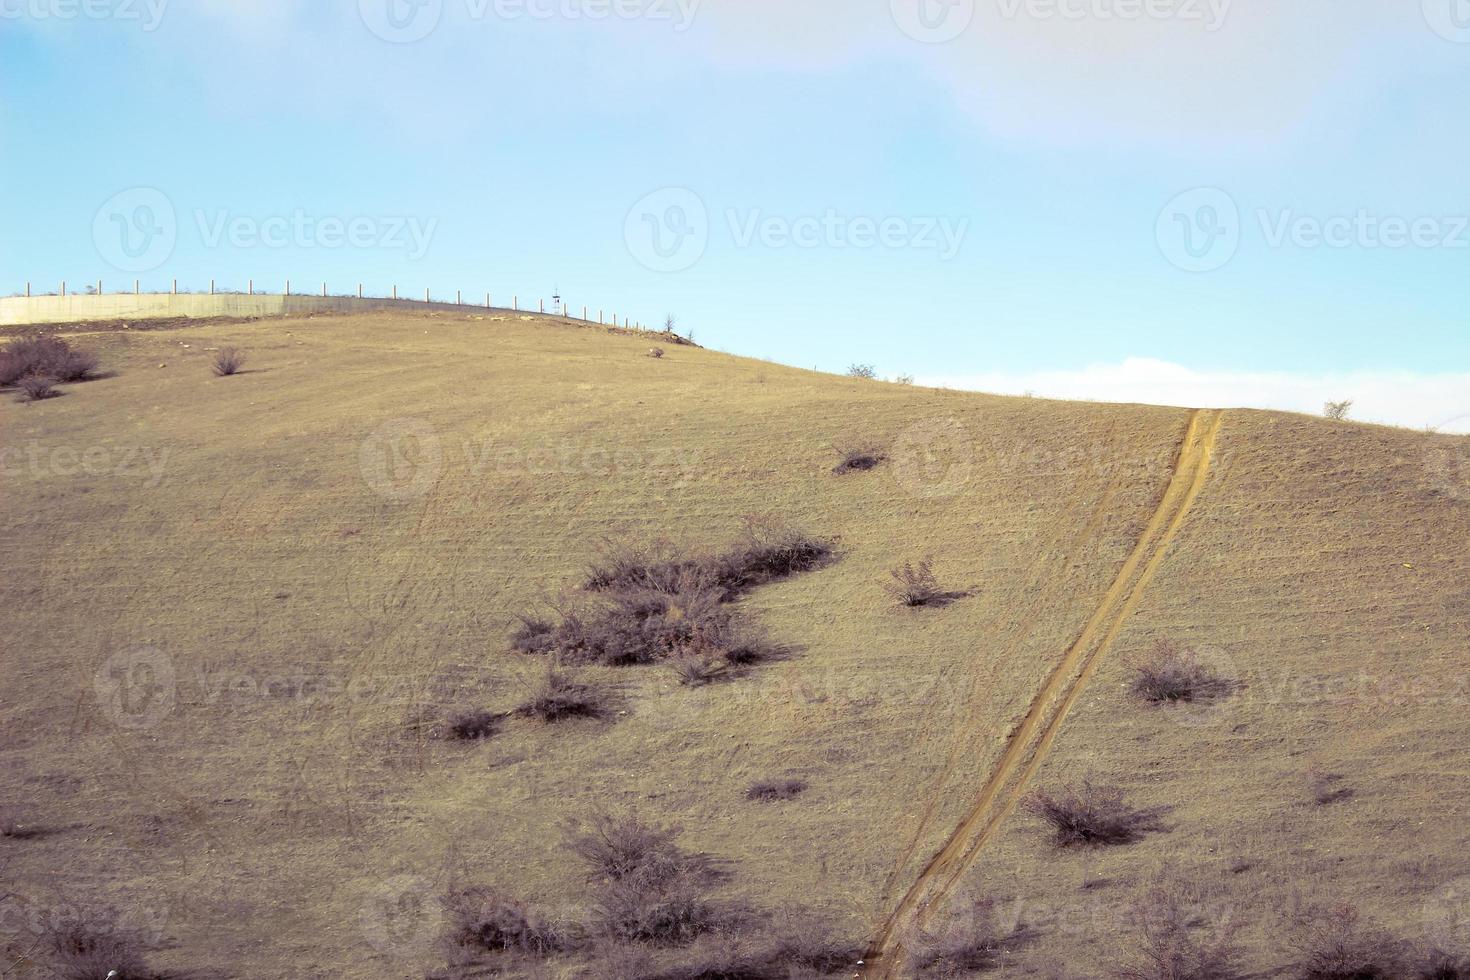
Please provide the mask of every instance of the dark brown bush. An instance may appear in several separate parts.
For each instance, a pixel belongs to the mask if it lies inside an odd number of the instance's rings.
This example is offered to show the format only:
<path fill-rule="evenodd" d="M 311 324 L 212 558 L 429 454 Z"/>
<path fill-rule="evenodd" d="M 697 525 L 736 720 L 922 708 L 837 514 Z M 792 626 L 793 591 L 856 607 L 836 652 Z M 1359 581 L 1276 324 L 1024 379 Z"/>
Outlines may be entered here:
<path fill-rule="evenodd" d="M 949 910 L 942 920 L 928 928 L 919 928 L 910 940 L 907 958 L 910 971 L 919 977 L 948 978 L 966 977 L 994 968 L 1008 943 L 1016 938 L 1004 936 L 995 923 L 993 901 L 980 899 Z"/>
<path fill-rule="evenodd" d="M 452 713 L 447 720 L 445 730 L 448 738 L 458 741 L 479 741 L 488 739 L 498 734 L 503 716 L 479 709 L 473 709 Z"/>
<path fill-rule="evenodd" d="M 844 475 L 856 472 L 865 472 L 874 469 L 887 460 L 887 455 L 877 449 L 839 449 L 840 461 L 833 469 L 833 473 L 837 475 Z"/>
<path fill-rule="evenodd" d="M 246 353 L 234 347 L 225 347 L 216 353 L 212 362 L 212 368 L 215 375 L 221 377 L 226 377 L 238 374 L 243 368 L 246 361 Z"/>
<path fill-rule="evenodd" d="M 61 383 L 78 382 L 90 379 L 98 369 L 97 358 L 88 352 L 72 348 L 67 342 L 59 338 L 41 335 L 29 335 L 9 341 L 0 353 L 0 385 L 13 385 L 27 377 L 47 377 Z"/>
<path fill-rule="evenodd" d="M 884 591 L 901 605 L 910 608 L 943 607 L 970 594 L 962 591 L 947 591 L 942 588 L 933 569 L 933 561 L 927 558 L 915 564 L 907 562 L 889 571 L 891 581 L 884 586 Z"/>
<path fill-rule="evenodd" d="M 744 518 L 742 536 L 734 547 L 721 556 L 719 565 L 725 579 L 722 584 L 738 592 L 819 569 L 832 559 L 835 549 L 833 541 L 812 536 L 774 518 L 758 516 Z"/>
<path fill-rule="evenodd" d="M 749 589 L 819 568 L 832 558 L 834 543 L 807 534 L 770 517 L 746 517 L 739 540 L 723 552 L 712 555 L 681 555 L 665 541 L 644 549 L 634 546 L 610 546 L 590 569 L 584 587 L 593 592 L 634 592 L 649 591 L 676 594 L 718 591 L 723 601 L 731 601 Z"/>
<path fill-rule="evenodd" d="M 1210 914 L 1204 891 L 1179 882 L 1162 881 L 1151 886 L 1129 911 L 1134 939 L 1131 962 L 1117 972 L 1122 980 L 1233 980 L 1240 976 L 1241 951 L 1237 939 L 1241 924 L 1228 915 Z"/>
<path fill-rule="evenodd" d="M 55 380 L 49 377 L 35 376 L 28 376 L 20 379 L 17 383 L 20 394 L 18 400 L 24 402 L 33 402 L 61 396 L 61 392 L 55 390 Z"/>
<path fill-rule="evenodd" d="M 670 661 L 673 672 L 683 687 L 698 687 L 710 684 L 724 675 L 730 665 L 717 653 L 690 650 L 677 655 Z"/>
<path fill-rule="evenodd" d="M 722 911 L 706 899 L 706 885 L 712 873 L 707 858 L 687 853 L 677 845 L 680 827 L 644 821 L 638 814 L 594 811 L 583 820 L 566 825 L 567 846 L 587 864 L 589 880 L 597 884 L 592 916 L 593 931 L 611 941 L 662 944 L 681 944 L 716 927 L 723 919 Z"/>
<path fill-rule="evenodd" d="M 592 910 L 592 928 L 597 932 L 616 941 L 669 945 L 682 944 L 713 930 L 725 920 L 723 911 L 707 900 L 704 887 L 688 873 L 665 877 L 650 869 L 641 869 L 624 877 L 606 882 L 598 891 Z"/>
<path fill-rule="evenodd" d="M 723 929 L 697 939 L 682 952 L 675 963 L 657 969 L 647 959 L 620 973 L 597 974 L 598 980 L 691 980 L 819 980 L 826 977 L 851 977 L 862 958 L 863 948 L 834 940 L 823 923 L 798 921 L 779 931 L 764 929 L 752 935 L 737 935 Z"/>
<path fill-rule="evenodd" d="M 806 781 L 798 779 L 775 779 L 758 781 L 747 790 L 746 797 L 750 801 L 774 802 L 791 800 L 802 794 L 808 787 Z"/>
<path fill-rule="evenodd" d="M 1298 955 L 1297 976 L 1302 980 L 1400 980 L 1410 968 L 1406 945 L 1380 929 L 1364 922 L 1358 909 L 1351 905 L 1343 904 L 1329 907 L 1310 906 L 1297 911 L 1291 946 Z"/>
<path fill-rule="evenodd" d="M 459 962 L 479 952 L 514 952 L 545 957 L 561 951 L 569 945 L 569 937 L 551 920 L 522 903 L 509 898 L 491 889 L 478 887 L 455 892 L 445 899 L 444 904 L 448 917 L 448 925 L 440 941 L 451 963 Z"/>
<path fill-rule="evenodd" d="M 106 916 L 93 923 L 70 923 L 47 932 L 42 939 L 55 974 L 61 980 L 156 980 L 158 974 L 149 968 L 143 954 L 141 942 L 131 933 L 120 928 L 115 918 Z"/>
<path fill-rule="evenodd" d="M 1061 847 L 1122 845 L 1137 841 L 1145 832 L 1160 830 L 1158 810 L 1136 810 L 1126 804 L 1122 791 L 1114 788 L 1097 786 L 1085 779 L 1079 786 L 1066 785 L 1054 792 L 1038 789 L 1029 795 L 1024 804 L 1025 810 L 1052 826 L 1056 845 Z"/>
<path fill-rule="evenodd" d="M 554 723 L 572 718 L 599 718 L 608 713 L 610 694 L 603 688 L 579 681 L 570 673 L 553 666 L 548 668 L 535 687 L 527 701 L 517 710 L 523 717 L 533 717 L 547 723 Z"/>
<path fill-rule="evenodd" d="M 1199 659 L 1195 651 L 1167 638 L 1160 638 L 1146 656 L 1133 660 L 1129 665 L 1134 674 L 1131 690 L 1139 698 L 1153 704 L 1210 702 L 1227 696 L 1236 688 L 1233 681 L 1221 677 Z"/>
<path fill-rule="evenodd" d="M 517 652 L 540 655 L 550 652 L 555 648 L 556 642 L 555 637 L 556 625 L 549 620 L 539 616 L 519 615 L 520 624 L 512 635 L 512 646 Z"/>
<path fill-rule="evenodd" d="M 593 810 L 580 820 L 570 821 L 563 826 L 568 848 L 587 864 L 589 880 L 619 880 L 637 873 L 655 877 L 675 877 L 704 867 L 704 862 L 684 852 L 676 843 L 683 827 L 646 821 L 636 813 Z"/>

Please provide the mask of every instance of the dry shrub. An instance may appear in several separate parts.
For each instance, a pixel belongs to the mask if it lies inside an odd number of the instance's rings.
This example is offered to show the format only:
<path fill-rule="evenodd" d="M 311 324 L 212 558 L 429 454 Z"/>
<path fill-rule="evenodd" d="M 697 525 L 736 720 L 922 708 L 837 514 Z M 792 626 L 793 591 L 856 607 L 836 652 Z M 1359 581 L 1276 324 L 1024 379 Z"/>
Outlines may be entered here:
<path fill-rule="evenodd" d="M 569 938 L 557 925 L 540 913 L 491 889 L 478 887 L 455 892 L 443 901 L 450 920 L 440 941 L 450 963 L 458 963 L 484 952 L 513 952 L 545 957 L 561 951 L 569 945 Z"/>
<path fill-rule="evenodd" d="M 747 790 L 746 796 L 747 800 L 762 802 L 774 802 L 791 800 L 802 794 L 808 787 L 806 781 L 798 779 L 759 780 Z"/>
<path fill-rule="evenodd" d="M 742 591 L 821 568 L 832 559 L 835 547 L 832 541 L 807 534 L 784 522 L 770 517 L 752 516 L 744 519 L 743 535 L 737 544 L 721 558 L 727 586 Z"/>
<path fill-rule="evenodd" d="M 451 713 L 445 723 L 445 737 L 455 741 L 479 741 L 488 739 L 498 734 L 503 716 L 480 709 L 471 709 Z"/>
<path fill-rule="evenodd" d="M 708 901 L 702 884 L 686 875 L 666 878 L 640 871 L 626 877 L 605 883 L 598 891 L 592 910 L 592 925 L 596 931 L 616 941 L 668 945 L 682 944 L 711 931 L 724 920 L 722 911 Z"/>
<path fill-rule="evenodd" d="M 595 685 L 581 682 L 568 672 L 551 665 L 533 689 L 529 699 L 517 710 L 523 717 L 533 717 L 550 724 L 572 718 L 598 718 L 607 714 L 610 695 L 607 691 Z"/>
<path fill-rule="evenodd" d="M 687 687 L 696 687 L 705 686 L 714 682 L 724 674 L 728 666 L 725 660 L 717 654 L 709 652 L 688 651 L 675 656 L 671 662 L 671 666 L 680 684 Z"/>
<path fill-rule="evenodd" d="M 28 377 L 45 377 L 60 383 L 85 381 L 94 376 L 98 368 L 98 360 L 91 353 L 73 348 L 65 341 L 59 338 L 36 334 L 13 339 L 0 350 L 0 386 L 11 386 Z"/>
<path fill-rule="evenodd" d="M 1024 806 L 1028 812 L 1049 824 L 1053 829 L 1055 842 L 1059 847 L 1124 845 L 1138 840 L 1144 833 L 1161 829 L 1158 810 L 1136 810 L 1126 804 L 1122 791 L 1115 788 L 1097 786 L 1085 779 L 1079 786 L 1067 785 L 1054 792 L 1038 789 L 1027 797 Z"/>
<path fill-rule="evenodd" d="M 225 347 L 216 353 L 212 362 L 212 368 L 215 375 L 219 377 L 226 377 L 238 374 L 243 368 L 246 361 L 245 353 L 234 347 Z"/>
<path fill-rule="evenodd" d="M 636 814 L 594 811 L 584 820 L 567 825 L 566 836 L 569 848 L 587 863 L 589 880 L 597 885 L 592 915 L 593 931 L 612 941 L 667 945 L 686 942 L 716 927 L 725 915 L 705 897 L 712 870 L 706 858 L 686 852 L 676 844 L 682 828 L 645 821 Z"/>
<path fill-rule="evenodd" d="M 55 974 L 61 980 L 156 980 L 158 974 L 149 968 L 144 957 L 141 940 L 120 926 L 115 915 L 105 914 L 94 918 L 92 922 L 73 922 L 48 931 L 42 939 Z"/>
<path fill-rule="evenodd" d="M 908 967 L 916 976 L 938 980 L 970 976 L 995 967 L 1008 943 L 1016 938 L 1003 935 L 995 920 L 993 900 L 977 899 L 959 907 L 948 909 L 940 922 L 930 928 L 916 927 L 916 933 L 909 943 Z"/>
<path fill-rule="evenodd" d="M 566 822 L 564 832 L 569 849 L 588 865 L 590 880 L 606 879 L 618 880 L 647 869 L 662 869 L 663 873 L 674 875 L 697 863 L 676 844 L 683 827 L 646 821 L 636 813 L 621 813 L 604 810 L 594 810 L 580 820 Z"/>
<path fill-rule="evenodd" d="M 1324 404 L 1323 414 L 1327 419 L 1341 421 L 1347 419 L 1354 404 L 1350 399 L 1341 401 L 1329 401 Z"/>
<path fill-rule="evenodd" d="M 830 560 L 835 548 L 831 541 L 812 536 L 771 517 L 746 516 L 740 537 L 729 549 L 714 555 L 682 555 L 666 542 L 659 542 L 650 547 L 607 546 L 599 562 L 591 567 L 584 587 L 596 592 L 627 592 L 652 591 L 670 594 L 717 591 L 722 601 L 731 601 L 753 588 L 817 569 Z"/>
<path fill-rule="evenodd" d="M 29 403 L 57 397 L 61 395 L 60 391 L 55 390 L 55 380 L 49 377 L 35 376 L 28 376 L 20 379 L 17 383 L 20 392 L 19 401 Z"/>
<path fill-rule="evenodd" d="M 551 621 L 542 617 L 521 614 L 518 618 L 520 624 L 512 635 L 512 647 L 518 652 L 529 654 L 543 654 L 551 652 L 555 647 L 555 637 L 556 625 Z"/>
<path fill-rule="evenodd" d="M 764 929 L 753 935 L 742 935 L 721 931 L 701 937 L 679 954 L 676 961 L 657 970 L 646 964 L 641 972 L 619 975 L 616 980 L 814 980 L 834 976 L 851 977 L 863 953 L 861 948 L 835 940 L 826 924 L 798 919 L 779 931 Z"/>
<path fill-rule="evenodd" d="M 1208 896 L 1200 889 L 1178 882 L 1162 881 L 1151 887 L 1132 907 L 1130 916 L 1135 943 L 1131 962 L 1117 973 L 1123 980 L 1233 980 L 1239 976 L 1241 952 L 1237 938 L 1241 927 L 1227 912 L 1217 915 L 1209 907 Z"/>
<path fill-rule="evenodd" d="M 1329 907 L 1311 906 L 1297 910 L 1292 947 L 1298 955 L 1297 976 L 1303 980 L 1400 980 L 1409 971 L 1408 952 L 1403 943 L 1382 930 L 1363 922 L 1359 911 L 1352 905 L 1342 904 Z"/>
<path fill-rule="evenodd" d="M 907 562 L 889 571 L 891 581 L 884 586 L 885 592 L 902 606 L 910 608 L 942 607 L 968 594 L 963 592 L 947 591 L 940 586 L 931 559 L 926 558 L 917 564 Z"/>
<path fill-rule="evenodd" d="M 1167 638 L 1160 638 L 1148 654 L 1128 663 L 1135 676 L 1130 689 L 1139 698 L 1152 704 L 1186 703 L 1205 703 L 1228 696 L 1235 688 L 1235 682 L 1221 677 L 1199 659 L 1195 651 Z"/>
<path fill-rule="evenodd" d="M 833 473 L 837 475 L 844 475 L 855 472 L 865 472 L 874 469 L 887 460 L 887 455 L 876 449 L 847 449 L 838 451 L 841 458 L 840 462 L 834 467 Z"/>

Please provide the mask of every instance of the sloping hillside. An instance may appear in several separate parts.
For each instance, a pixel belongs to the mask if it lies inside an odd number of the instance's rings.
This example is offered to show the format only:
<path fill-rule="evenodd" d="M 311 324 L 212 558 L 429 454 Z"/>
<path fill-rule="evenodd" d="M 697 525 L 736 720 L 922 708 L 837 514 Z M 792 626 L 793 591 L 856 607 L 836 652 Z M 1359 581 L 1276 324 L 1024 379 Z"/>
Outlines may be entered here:
<path fill-rule="evenodd" d="M 160 942 L 151 962 L 188 977 L 420 977 L 441 965 L 439 896 L 478 883 L 569 916 L 587 902 L 588 883 L 558 824 L 612 804 L 683 826 L 682 844 L 721 861 L 720 900 L 780 915 L 803 909 L 854 950 L 874 949 L 869 975 L 904 975 L 913 947 L 980 901 L 1016 929 L 993 965 L 994 976 L 1100 976 L 1133 953 L 1125 910 L 1164 873 L 1202 884 L 1241 929 L 1250 970 L 1290 965 L 1279 914 L 1294 902 L 1349 902 L 1403 938 L 1470 941 L 1468 881 L 1470 506 L 1462 440 L 1292 416 L 1011 399 L 836 378 L 683 346 L 649 358 L 649 341 L 542 320 L 384 315 L 78 336 L 116 375 L 36 405 L 0 404 L 0 516 L 6 559 L 0 569 L 0 798 L 23 831 L 0 839 L 9 972 L 45 977 L 28 959 L 48 921 L 109 904 Z M 607 539 L 722 548 L 755 513 L 837 541 L 835 561 L 739 599 L 788 654 L 721 683 L 685 688 L 667 667 L 590 668 L 618 697 L 610 716 L 551 725 L 510 717 L 494 737 L 470 744 L 425 737 L 412 721 L 465 706 L 511 712 L 544 671 L 539 659 L 510 652 L 518 614 L 543 612 L 580 584 Z M 1058 849 L 1022 803 L 1028 792 L 1086 778 L 1120 788 L 1137 807 L 1163 808 L 1161 828 L 1124 847 Z M 1129 662 L 1166 637 L 1191 646 L 1234 687 L 1219 703 L 1151 707 L 1131 695 Z M 901 609 L 882 589 L 893 566 L 930 557 L 944 587 L 969 595 L 941 608 Z M 746 790 L 761 779 L 801 779 L 807 791 L 787 802 L 749 801 Z M 208 350 L 229 343 L 250 352 L 246 374 L 213 378 Z M 889 456 L 877 469 L 836 476 L 837 448 L 874 448 Z M 545 976 L 571 975 L 580 959 L 550 959 Z"/>

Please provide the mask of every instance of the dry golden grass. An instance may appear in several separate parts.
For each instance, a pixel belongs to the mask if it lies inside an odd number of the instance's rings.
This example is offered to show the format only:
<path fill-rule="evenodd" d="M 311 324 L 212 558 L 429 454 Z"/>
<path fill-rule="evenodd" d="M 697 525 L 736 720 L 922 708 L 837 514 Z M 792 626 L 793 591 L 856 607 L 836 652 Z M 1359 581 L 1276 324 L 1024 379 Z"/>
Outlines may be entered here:
<path fill-rule="evenodd" d="M 83 342 L 115 376 L 31 407 L 0 398 L 0 523 L 6 554 L 0 574 L 0 799 L 56 833 L 0 843 L 6 906 L 41 915 L 94 903 L 114 906 L 158 940 L 154 967 L 257 978 L 417 977 L 436 967 L 443 895 L 483 885 L 543 909 L 574 910 L 586 901 L 581 865 L 552 830 L 567 815 L 621 806 L 685 827 L 681 843 L 732 868 L 720 899 L 761 909 L 806 908 L 856 945 L 876 939 L 928 864 L 966 821 L 1042 690 L 1102 605 L 1164 504 L 1193 416 L 1184 410 L 1009 399 L 824 376 L 677 345 L 650 359 L 647 341 L 542 319 L 377 315 L 93 334 Z M 1412 940 L 1436 922 L 1466 941 L 1465 850 L 1470 540 L 1463 443 L 1410 432 L 1234 410 L 1223 414 L 1198 494 L 1041 754 L 1013 753 L 1043 786 L 1095 776 L 1141 807 L 1167 809 L 1167 830 L 1118 849 L 1061 851 L 1023 811 L 1004 813 L 974 855 L 957 848 L 950 903 L 991 901 L 1002 924 L 1029 927 L 1004 950 L 999 976 L 1099 976 L 1116 960 L 1121 916 L 1163 871 L 1208 881 L 1221 907 L 1248 921 L 1238 934 L 1251 970 L 1288 965 L 1273 908 L 1351 899 L 1367 917 Z M 424 737 L 407 719 L 453 705 L 511 714 L 546 671 L 543 660 L 508 654 L 517 617 L 576 587 L 607 537 L 716 550 L 757 512 L 839 540 L 840 560 L 739 600 L 789 653 L 727 682 L 684 688 L 666 667 L 614 671 L 620 714 L 548 725 L 512 717 L 494 737 L 472 744 Z M 1125 658 L 1168 635 L 1245 686 L 1217 704 L 1148 707 L 1132 696 Z M 919 554 L 933 556 L 946 586 L 972 595 L 944 609 L 902 610 L 882 590 L 892 567 Z M 872 471 L 834 476 L 832 446 L 874 446 L 889 459 Z M 776 806 L 745 799 L 750 785 L 775 774 L 808 784 L 799 798 Z M 1351 797 L 1318 807 L 1303 788 L 1310 770 L 1339 773 Z M 228 380 L 211 377 L 212 347 L 249 349 L 250 370 Z M 7 916 L 0 942 L 12 957 L 32 947 L 27 917 Z M 0 971 L 43 976 L 13 958 Z"/>

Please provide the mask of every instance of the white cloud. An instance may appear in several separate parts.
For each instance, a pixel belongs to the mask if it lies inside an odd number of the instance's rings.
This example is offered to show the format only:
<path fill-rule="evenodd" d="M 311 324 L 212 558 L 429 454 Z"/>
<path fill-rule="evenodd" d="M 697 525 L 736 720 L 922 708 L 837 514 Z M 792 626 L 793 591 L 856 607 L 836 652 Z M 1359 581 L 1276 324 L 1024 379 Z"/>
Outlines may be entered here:
<path fill-rule="evenodd" d="M 1033 394 L 1043 397 L 1074 400 L 1155 404 L 1188 407 L 1244 407 L 1320 414 L 1326 401 L 1350 399 L 1354 402 L 1351 418 L 1422 429 L 1428 425 L 1444 432 L 1470 433 L 1470 373 L 1427 374 L 1402 371 L 1360 371 L 1315 375 L 1279 372 L 1250 372 L 1196 369 L 1156 359 L 1130 358 L 1118 364 L 1096 364 L 1079 370 L 925 376 L 918 379 L 920 384 L 1006 394 Z"/>

